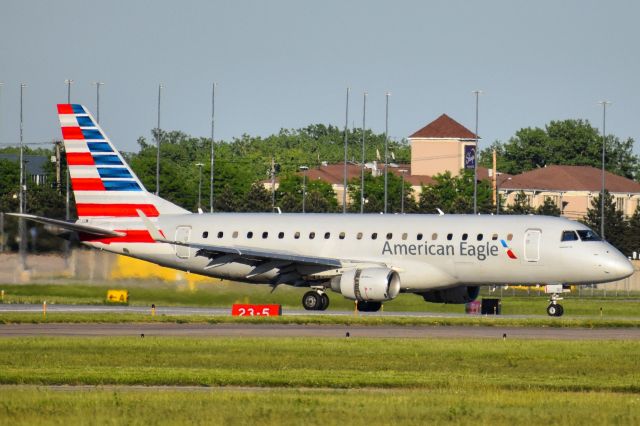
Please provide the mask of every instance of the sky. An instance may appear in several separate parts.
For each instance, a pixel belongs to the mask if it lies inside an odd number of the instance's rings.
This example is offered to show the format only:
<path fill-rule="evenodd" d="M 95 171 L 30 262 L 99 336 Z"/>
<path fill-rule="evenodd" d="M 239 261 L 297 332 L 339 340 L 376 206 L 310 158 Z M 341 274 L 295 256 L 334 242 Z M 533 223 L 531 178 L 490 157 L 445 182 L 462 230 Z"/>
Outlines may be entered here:
<path fill-rule="evenodd" d="M 635 153 L 639 152 L 640 57 L 638 53 L 640 1 L 553 0 L 417 1 L 326 0 L 313 2 L 296 0 L 183 0 L 179 1 L 3 0 L 0 4 L 0 100 L 0 145 L 19 143 L 20 83 L 28 84 L 24 91 L 24 142 L 41 144 L 60 138 L 55 104 L 67 102 L 65 79 L 72 79 L 71 100 L 96 110 L 95 80 L 106 83 L 100 88 L 100 117 L 102 128 L 120 150 L 137 151 L 137 137 L 151 138 L 151 129 L 156 127 L 158 85 L 162 83 L 161 129 L 180 130 L 195 136 L 210 137 L 212 83 L 216 82 L 215 138 L 227 140 L 243 135 L 267 136 L 285 128 L 298 128 L 318 122 L 344 127 L 346 89 L 351 88 L 349 126 L 362 126 L 363 93 L 368 91 L 367 126 L 377 132 L 384 132 L 385 92 L 390 92 L 389 133 L 392 138 L 405 138 L 444 112 L 473 131 L 475 124 L 475 90 L 483 90 L 479 102 L 479 131 L 482 146 L 496 140 L 507 141 L 518 129 L 545 125 L 552 120 L 582 118 L 601 128 L 602 108 L 597 101 L 608 99 L 606 132 L 636 140 Z"/>

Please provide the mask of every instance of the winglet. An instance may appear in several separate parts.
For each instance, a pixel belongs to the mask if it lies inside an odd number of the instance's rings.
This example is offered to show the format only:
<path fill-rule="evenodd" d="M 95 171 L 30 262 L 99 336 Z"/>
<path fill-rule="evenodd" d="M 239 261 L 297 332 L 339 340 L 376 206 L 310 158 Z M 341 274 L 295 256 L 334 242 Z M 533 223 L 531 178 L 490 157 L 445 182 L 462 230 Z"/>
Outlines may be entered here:
<path fill-rule="evenodd" d="M 160 232 L 144 213 L 139 209 L 135 209 L 152 238 L 156 241 L 167 241 Z"/>

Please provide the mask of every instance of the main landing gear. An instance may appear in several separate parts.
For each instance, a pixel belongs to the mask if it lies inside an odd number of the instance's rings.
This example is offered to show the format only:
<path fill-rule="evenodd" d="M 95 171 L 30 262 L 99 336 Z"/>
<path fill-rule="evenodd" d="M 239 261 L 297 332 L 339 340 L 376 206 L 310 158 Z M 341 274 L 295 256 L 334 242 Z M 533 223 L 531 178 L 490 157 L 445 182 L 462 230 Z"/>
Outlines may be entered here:
<path fill-rule="evenodd" d="M 562 316 L 564 312 L 562 305 L 559 304 L 558 301 L 564 299 L 557 293 L 553 293 L 548 301 L 550 302 L 547 308 L 547 312 L 549 316 L 553 316 L 558 317 Z"/>
<path fill-rule="evenodd" d="M 327 309 L 329 305 L 330 301 L 328 295 L 324 291 L 320 290 L 312 290 L 304 293 L 302 300 L 302 304 L 305 310 L 318 310 L 323 311 Z"/>

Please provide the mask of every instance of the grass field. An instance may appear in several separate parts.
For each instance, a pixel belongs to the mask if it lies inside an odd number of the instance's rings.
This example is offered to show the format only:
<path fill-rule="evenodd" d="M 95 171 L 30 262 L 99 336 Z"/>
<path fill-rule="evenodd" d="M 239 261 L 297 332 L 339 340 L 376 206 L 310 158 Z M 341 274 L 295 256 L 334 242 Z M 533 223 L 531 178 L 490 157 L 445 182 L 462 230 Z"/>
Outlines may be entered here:
<path fill-rule="evenodd" d="M 0 405 L 0 424 L 77 423 L 79 419 L 91 419 L 90 423 L 166 424 L 185 423 L 197 424 L 227 423 L 254 424 L 419 424 L 448 422 L 462 424 L 514 424 L 525 422 L 533 424 L 638 424 L 640 420 L 640 376 L 639 363 L 640 341 L 611 341 L 449 340 L 399 339 L 225 338 L 208 339 L 145 338 L 4 338 L 0 347 Z M 170 387 L 143 389 L 127 385 L 166 385 Z M 199 389 L 180 390 L 179 385 L 195 386 Z M 72 385 L 98 385 L 94 388 L 76 388 Z M 47 385 L 68 385 L 53 389 Z"/>
<path fill-rule="evenodd" d="M 268 286 L 240 284 L 204 284 L 192 289 L 185 285 L 179 285 L 162 283 L 154 284 L 132 282 L 127 285 L 117 286 L 117 288 L 128 288 L 130 296 L 130 304 L 137 306 L 149 306 L 153 303 L 157 306 L 202 306 L 229 307 L 234 303 L 277 303 L 289 308 L 301 309 L 301 297 L 307 289 L 280 286 L 273 294 Z M 108 287 L 102 285 L 68 284 L 45 285 L 41 284 L 28 284 L 24 285 L 0 285 L 0 290 L 5 290 L 4 303 L 41 303 L 45 301 L 50 304 L 104 304 Z M 604 317 L 640 317 L 640 299 L 639 295 L 612 297 L 579 297 L 575 294 L 571 294 L 562 302 L 567 316 L 600 316 L 600 308 Z M 530 297 L 521 292 L 518 296 L 505 295 L 502 299 L 502 310 L 503 314 L 546 315 L 547 297 L 532 290 Z M 451 305 L 427 303 L 420 297 L 412 294 L 403 294 L 394 300 L 384 304 L 385 311 L 420 311 L 438 313 L 464 313 L 464 305 Z M 353 310 L 353 302 L 345 299 L 337 293 L 329 292 L 331 299 L 330 310 Z M 497 291 L 489 297 L 500 297 Z"/>

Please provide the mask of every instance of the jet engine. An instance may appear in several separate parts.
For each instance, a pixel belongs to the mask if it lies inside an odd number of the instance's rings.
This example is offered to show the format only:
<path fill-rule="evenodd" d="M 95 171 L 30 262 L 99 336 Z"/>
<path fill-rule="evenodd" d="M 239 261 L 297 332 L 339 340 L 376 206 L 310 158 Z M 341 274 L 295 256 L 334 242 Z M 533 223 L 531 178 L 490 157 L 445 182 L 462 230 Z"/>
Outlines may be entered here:
<path fill-rule="evenodd" d="M 426 302 L 453 304 L 464 304 L 475 300 L 479 294 L 479 287 L 475 286 L 460 286 L 441 290 L 434 290 L 422 293 L 421 294 Z"/>
<path fill-rule="evenodd" d="M 345 272 L 331 281 L 331 286 L 332 290 L 340 293 L 346 298 L 359 301 L 365 301 L 380 302 L 394 299 L 400 293 L 400 279 L 398 273 L 388 268 L 366 268 L 362 269 L 353 269 Z"/>

